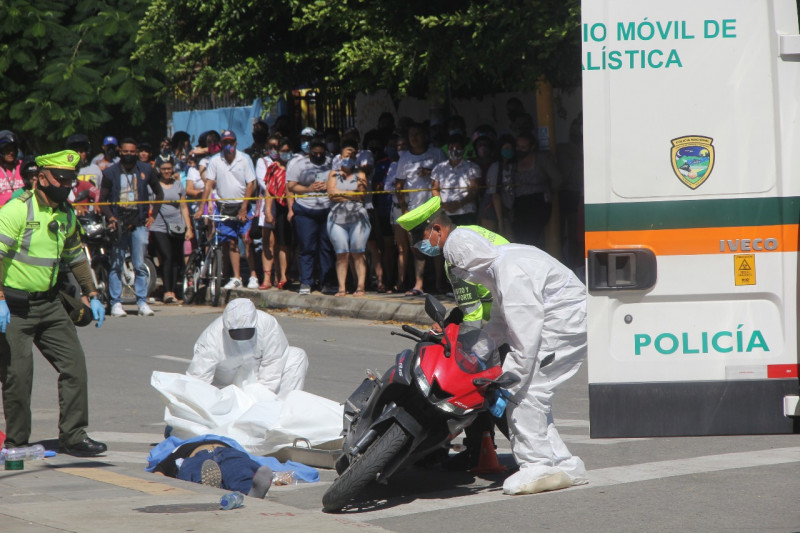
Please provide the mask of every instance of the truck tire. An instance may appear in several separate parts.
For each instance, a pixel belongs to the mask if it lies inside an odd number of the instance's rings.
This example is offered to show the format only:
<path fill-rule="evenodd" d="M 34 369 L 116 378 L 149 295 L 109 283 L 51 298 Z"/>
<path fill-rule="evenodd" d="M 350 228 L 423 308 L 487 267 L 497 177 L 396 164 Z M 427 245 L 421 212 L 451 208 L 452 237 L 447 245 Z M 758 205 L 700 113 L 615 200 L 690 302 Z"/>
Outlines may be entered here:
<path fill-rule="evenodd" d="M 394 423 L 367 448 L 360 457 L 354 459 L 340 477 L 336 479 L 323 496 L 323 512 L 336 512 L 359 494 L 370 482 L 375 480 L 377 476 L 394 456 L 403 448 L 409 438 L 404 431 L 398 424 Z"/>

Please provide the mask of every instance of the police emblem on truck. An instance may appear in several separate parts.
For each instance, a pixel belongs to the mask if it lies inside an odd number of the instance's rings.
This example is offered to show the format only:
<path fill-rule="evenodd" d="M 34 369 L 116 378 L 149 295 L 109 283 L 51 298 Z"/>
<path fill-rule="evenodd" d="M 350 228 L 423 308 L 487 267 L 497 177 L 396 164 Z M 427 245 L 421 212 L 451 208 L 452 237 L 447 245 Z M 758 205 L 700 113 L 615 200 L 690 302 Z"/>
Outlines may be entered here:
<path fill-rule="evenodd" d="M 671 160 L 673 170 L 682 183 L 694 190 L 704 183 L 712 172 L 715 156 L 712 138 L 693 135 L 672 139 Z"/>

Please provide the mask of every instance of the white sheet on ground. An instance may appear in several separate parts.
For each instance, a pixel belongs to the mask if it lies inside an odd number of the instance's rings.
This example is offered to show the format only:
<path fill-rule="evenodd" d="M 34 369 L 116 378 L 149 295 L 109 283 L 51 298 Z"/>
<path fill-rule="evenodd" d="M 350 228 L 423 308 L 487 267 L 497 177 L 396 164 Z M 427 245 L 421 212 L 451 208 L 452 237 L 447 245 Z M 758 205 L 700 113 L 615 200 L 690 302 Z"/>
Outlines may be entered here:
<path fill-rule="evenodd" d="M 154 371 L 151 378 L 151 384 L 162 396 L 166 404 L 164 422 L 173 428 L 172 435 L 184 439 L 206 434 L 218 434 L 236 440 L 250 453 L 263 455 L 273 453 L 283 447 L 292 446 L 296 438 L 305 438 L 314 446 L 339 439 L 342 429 L 343 406 L 331 400 L 300 390 L 294 390 L 276 395 L 265 386 L 257 382 L 244 383 L 242 387 L 230 385 L 220 389 L 199 379 L 182 374 Z"/>

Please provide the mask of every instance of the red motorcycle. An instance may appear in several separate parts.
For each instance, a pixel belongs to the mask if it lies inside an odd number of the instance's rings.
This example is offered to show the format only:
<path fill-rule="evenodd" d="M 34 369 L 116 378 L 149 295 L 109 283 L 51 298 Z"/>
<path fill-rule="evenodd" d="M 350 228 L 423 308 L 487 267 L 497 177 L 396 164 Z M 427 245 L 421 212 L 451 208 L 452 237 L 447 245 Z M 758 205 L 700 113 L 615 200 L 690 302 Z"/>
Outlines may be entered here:
<path fill-rule="evenodd" d="M 480 329 L 454 324 L 444 325 L 445 307 L 428 294 L 425 306 L 426 313 L 443 328 L 443 334 L 439 335 L 403 325 L 403 333 L 391 332 L 415 341 L 416 348 L 404 350 L 396 356 L 396 363 L 381 377 L 367 370 L 367 377 L 345 403 L 343 420 L 344 430 L 343 455 L 336 461 L 337 478 L 323 496 L 323 511 L 337 512 L 357 497 L 370 482 L 386 480 L 406 465 L 413 464 L 435 452 L 449 449 L 451 441 L 483 411 L 488 408 L 487 398 L 492 398 L 494 389 L 514 385 L 516 377 L 501 374 L 500 354 L 492 340 Z"/>

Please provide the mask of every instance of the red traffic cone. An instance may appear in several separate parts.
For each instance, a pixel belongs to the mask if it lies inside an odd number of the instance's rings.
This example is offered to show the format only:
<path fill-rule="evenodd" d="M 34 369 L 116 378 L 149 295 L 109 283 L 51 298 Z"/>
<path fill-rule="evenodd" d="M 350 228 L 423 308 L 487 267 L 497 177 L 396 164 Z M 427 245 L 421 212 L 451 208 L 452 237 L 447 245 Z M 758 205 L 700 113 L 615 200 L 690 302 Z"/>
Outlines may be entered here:
<path fill-rule="evenodd" d="M 472 473 L 481 474 L 499 473 L 507 471 L 507 467 L 500 464 L 497 456 L 490 432 L 485 430 L 482 437 L 478 464 L 470 470 Z"/>

